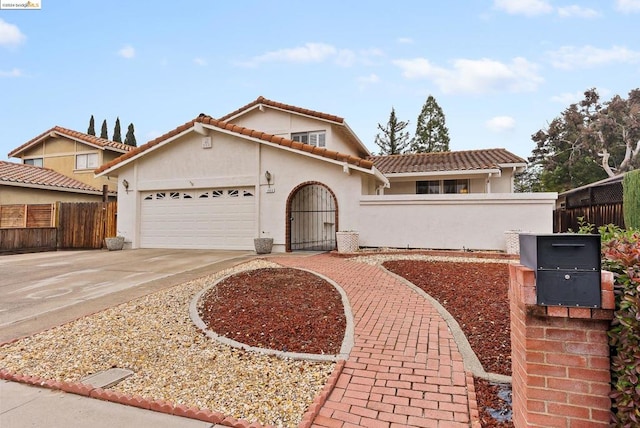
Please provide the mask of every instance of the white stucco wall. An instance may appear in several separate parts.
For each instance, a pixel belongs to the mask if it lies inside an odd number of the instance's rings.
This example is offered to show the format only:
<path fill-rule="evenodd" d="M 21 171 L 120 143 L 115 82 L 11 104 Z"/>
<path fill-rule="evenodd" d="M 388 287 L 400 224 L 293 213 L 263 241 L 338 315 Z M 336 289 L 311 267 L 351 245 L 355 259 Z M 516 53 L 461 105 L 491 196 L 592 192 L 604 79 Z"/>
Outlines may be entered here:
<path fill-rule="evenodd" d="M 324 184 L 336 195 L 338 208 L 338 223 L 340 228 L 356 229 L 358 225 L 359 203 L 362 187 L 361 173 L 349 169 L 350 174 L 344 173 L 344 164 L 329 162 L 322 158 L 310 156 L 282 148 L 278 148 L 211 130 L 212 149 L 202 149 L 202 136 L 192 131 L 158 149 L 149 152 L 137 160 L 121 168 L 118 172 L 118 233 L 125 237 L 129 247 L 139 248 L 140 205 L 145 193 L 152 190 L 191 189 L 242 186 L 253 186 L 257 189 L 255 237 L 270 237 L 274 239 L 274 252 L 284 251 L 286 243 L 286 204 L 291 191 L 304 182 L 318 182 Z M 273 178 L 268 186 L 265 176 L 267 170 Z M 128 193 L 123 186 L 123 179 L 129 183 Z"/>
<path fill-rule="evenodd" d="M 335 151 L 356 156 L 358 155 L 348 143 L 337 133 L 333 132 L 332 126 L 329 122 L 273 109 L 266 106 L 263 111 L 256 109 L 228 122 L 251 129 L 258 130 L 274 135 L 290 138 L 291 133 L 322 131 L 326 131 L 326 148 Z"/>
<path fill-rule="evenodd" d="M 360 222 L 358 230 L 360 234 L 359 246 L 374 247 L 448 249 L 463 249 L 506 250 L 505 232 L 512 230 L 536 233 L 552 233 L 553 223 L 552 215 L 557 197 L 557 193 L 529 193 L 507 194 L 496 194 L 364 196 L 360 198 Z"/>

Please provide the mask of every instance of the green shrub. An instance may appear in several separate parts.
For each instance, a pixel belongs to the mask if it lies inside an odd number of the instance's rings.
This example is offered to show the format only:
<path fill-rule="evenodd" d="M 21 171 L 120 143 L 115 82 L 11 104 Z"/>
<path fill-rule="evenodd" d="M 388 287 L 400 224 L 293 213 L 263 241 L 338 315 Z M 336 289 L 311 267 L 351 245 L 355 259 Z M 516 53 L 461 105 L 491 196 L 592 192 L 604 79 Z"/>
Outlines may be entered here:
<path fill-rule="evenodd" d="M 625 174 L 623 181 L 623 209 L 625 225 L 628 229 L 633 228 L 640 229 L 640 170 L 634 170 Z"/>
<path fill-rule="evenodd" d="M 640 232 L 635 231 L 623 231 L 613 226 L 599 228 L 603 238 L 603 268 L 614 273 L 614 288 L 616 296 L 616 305 L 615 316 L 609 333 L 610 343 L 612 350 L 611 367 L 612 383 L 612 407 L 615 426 L 633 427 L 640 426 L 640 386 L 639 382 L 640 374 Z"/>

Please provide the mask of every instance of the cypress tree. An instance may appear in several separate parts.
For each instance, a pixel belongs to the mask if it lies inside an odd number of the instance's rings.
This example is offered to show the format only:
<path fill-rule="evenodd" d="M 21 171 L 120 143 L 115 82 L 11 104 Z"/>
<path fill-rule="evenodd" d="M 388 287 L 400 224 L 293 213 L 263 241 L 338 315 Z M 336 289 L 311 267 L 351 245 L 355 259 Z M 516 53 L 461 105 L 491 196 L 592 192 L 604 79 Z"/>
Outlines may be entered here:
<path fill-rule="evenodd" d="M 623 178 L 623 208 L 625 227 L 628 229 L 640 229 L 640 170 L 632 170 L 634 171 L 627 172 Z"/>
<path fill-rule="evenodd" d="M 415 136 L 411 144 L 411 148 L 412 152 L 420 153 L 433 152 L 448 152 L 450 139 L 445 122 L 445 115 L 433 96 L 429 95 L 418 117 L 417 122 Z"/>
<path fill-rule="evenodd" d="M 408 122 L 402 121 L 398 121 L 393 106 L 389 118 L 387 125 L 384 127 L 380 124 L 378 124 L 378 128 L 383 134 L 377 134 L 375 138 L 375 143 L 380 149 L 380 155 L 386 155 L 401 154 L 405 152 L 409 144 L 409 133 L 404 131 L 408 124 Z"/>
<path fill-rule="evenodd" d="M 114 128 L 113 138 L 112 140 L 116 142 L 122 142 L 121 135 L 121 128 L 120 124 L 119 117 L 117 117 Z"/>
<path fill-rule="evenodd" d="M 126 134 L 124 143 L 133 147 L 136 147 L 137 145 L 136 139 L 134 133 L 134 127 L 133 123 L 130 123 L 128 127 L 127 134 Z"/>
<path fill-rule="evenodd" d="M 95 116 L 91 115 L 89 125 L 87 132 L 88 135 L 92 135 L 94 136 L 96 135 L 95 130 L 95 124 L 94 117 Z"/>
<path fill-rule="evenodd" d="M 107 124 L 106 119 L 104 119 L 102 125 L 100 138 L 107 139 L 108 139 L 108 137 Z"/>

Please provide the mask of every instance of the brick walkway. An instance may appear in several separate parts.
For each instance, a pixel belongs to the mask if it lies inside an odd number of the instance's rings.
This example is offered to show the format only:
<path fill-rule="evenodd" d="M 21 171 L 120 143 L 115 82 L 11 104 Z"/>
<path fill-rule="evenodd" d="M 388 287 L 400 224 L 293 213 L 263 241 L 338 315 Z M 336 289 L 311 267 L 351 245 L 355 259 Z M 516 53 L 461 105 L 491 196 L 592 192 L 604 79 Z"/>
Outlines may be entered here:
<path fill-rule="evenodd" d="M 336 385 L 313 423 L 312 427 L 394 427 L 407 426 L 430 427 L 470 427 L 470 416 L 465 373 L 462 357 L 446 323 L 431 305 L 405 285 L 378 267 L 356 262 L 325 254 L 307 257 L 279 257 L 275 261 L 285 266 L 309 269 L 332 279 L 346 291 L 353 313 L 355 326 L 355 343 Z"/>

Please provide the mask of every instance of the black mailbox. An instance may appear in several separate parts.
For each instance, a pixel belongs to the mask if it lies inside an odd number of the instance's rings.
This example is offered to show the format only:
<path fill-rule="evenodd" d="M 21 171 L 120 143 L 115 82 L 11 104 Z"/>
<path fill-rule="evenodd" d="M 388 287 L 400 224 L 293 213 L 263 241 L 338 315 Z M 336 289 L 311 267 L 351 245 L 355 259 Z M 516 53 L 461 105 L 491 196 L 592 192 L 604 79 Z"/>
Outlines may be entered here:
<path fill-rule="evenodd" d="M 601 307 L 601 261 L 600 234 L 551 234 L 539 235 L 522 233 L 520 237 L 520 259 L 522 264 L 534 270 L 536 275 L 537 303 L 544 306 L 567 306 L 597 308 Z"/>

